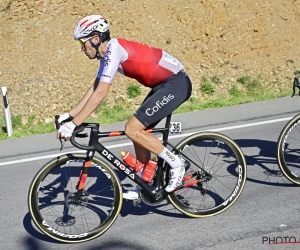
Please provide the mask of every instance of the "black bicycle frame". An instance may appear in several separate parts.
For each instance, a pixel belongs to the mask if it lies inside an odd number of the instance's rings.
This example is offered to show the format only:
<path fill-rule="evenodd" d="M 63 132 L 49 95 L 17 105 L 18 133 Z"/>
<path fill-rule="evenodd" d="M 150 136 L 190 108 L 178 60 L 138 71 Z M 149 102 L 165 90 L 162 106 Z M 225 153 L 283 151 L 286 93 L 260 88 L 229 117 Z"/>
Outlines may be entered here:
<path fill-rule="evenodd" d="M 152 187 L 142 180 L 142 178 L 135 173 L 129 166 L 117 157 L 98 141 L 99 138 L 108 137 L 121 136 L 125 135 L 125 131 L 99 132 L 100 124 L 96 123 L 82 123 L 83 126 L 74 132 L 74 133 L 70 140 L 72 144 L 76 147 L 80 149 L 87 150 L 86 155 L 86 159 L 82 169 L 77 187 L 78 191 L 78 198 L 82 195 L 83 191 L 83 187 L 79 188 L 80 186 L 81 174 L 88 175 L 88 167 L 85 167 L 86 162 L 90 162 L 94 156 L 95 152 L 97 152 L 105 158 L 109 162 L 135 182 L 138 185 L 147 193 L 151 196 L 155 197 L 154 196 L 159 191 L 159 186 L 162 179 L 163 169 L 165 165 L 165 161 L 158 157 L 158 166 L 157 173 L 153 181 L 153 185 Z M 171 118 L 171 113 L 166 119 L 165 128 L 156 128 L 147 130 L 147 132 L 152 133 L 162 133 L 163 137 L 162 139 L 162 143 L 164 146 L 169 145 L 174 148 L 168 141 L 169 130 Z M 90 138 L 88 146 L 81 145 L 75 141 L 75 137 L 85 137 L 79 134 L 85 128 L 90 128 Z"/>
<path fill-rule="evenodd" d="M 99 138 L 116 136 L 121 136 L 125 135 L 125 131 L 99 132 L 100 124 L 96 123 L 83 123 L 73 134 L 70 140 L 73 145 L 78 148 L 86 151 L 86 158 L 81 171 L 77 186 L 78 191 L 76 197 L 76 201 L 78 202 L 80 198 L 84 193 L 84 185 L 85 180 L 88 175 L 88 170 L 91 165 L 91 162 L 94 156 L 95 152 L 97 152 L 118 169 L 126 175 L 131 179 L 145 191 L 150 197 L 157 198 L 167 195 L 166 189 L 161 189 L 160 186 L 163 179 L 163 170 L 165 166 L 166 162 L 162 158 L 158 158 L 158 167 L 155 178 L 153 180 L 153 185 L 149 187 L 148 183 L 144 182 L 141 177 L 136 174 L 129 166 L 117 157 L 98 141 Z M 211 178 L 211 174 L 201 167 L 180 151 L 177 150 L 173 145 L 168 142 L 168 138 L 170 126 L 171 116 L 173 114 L 167 115 L 165 126 L 164 128 L 156 128 L 147 130 L 147 132 L 152 133 L 162 133 L 163 136 L 162 140 L 162 144 L 165 146 L 169 145 L 178 154 L 180 154 L 200 169 L 207 177 Z M 78 134 L 85 129 L 83 128 L 89 128 L 91 129 L 89 142 L 87 147 L 76 142 L 75 137 L 87 137 L 87 134 Z M 192 174 L 190 177 L 196 176 L 198 174 Z M 185 187 L 185 185 L 177 188 L 178 189 Z"/>

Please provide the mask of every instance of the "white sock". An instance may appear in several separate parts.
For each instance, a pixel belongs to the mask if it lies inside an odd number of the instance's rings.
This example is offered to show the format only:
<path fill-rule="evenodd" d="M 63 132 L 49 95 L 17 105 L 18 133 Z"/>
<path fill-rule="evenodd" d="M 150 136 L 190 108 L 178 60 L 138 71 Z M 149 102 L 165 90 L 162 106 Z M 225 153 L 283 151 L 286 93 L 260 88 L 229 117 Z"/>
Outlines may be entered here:
<path fill-rule="evenodd" d="M 176 155 L 171 152 L 165 147 L 164 149 L 158 156 L 164 160 L 169 164 L 171 168 L 176 168 L 181 167 L 182 163 L 181 159 Z"/>

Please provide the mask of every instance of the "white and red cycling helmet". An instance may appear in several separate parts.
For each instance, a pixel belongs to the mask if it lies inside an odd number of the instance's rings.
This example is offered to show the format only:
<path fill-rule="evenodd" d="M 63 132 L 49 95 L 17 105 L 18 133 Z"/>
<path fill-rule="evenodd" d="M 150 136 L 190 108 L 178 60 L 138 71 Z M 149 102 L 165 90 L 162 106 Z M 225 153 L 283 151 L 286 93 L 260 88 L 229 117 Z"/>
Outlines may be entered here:
<path fill-rule="evenodd" d="M 100 15 L 92 15 L 82 18 L 76 25 L 74 31 L 74 39 L 80 41 L 82 45 L 88 40 L 90 42 L 91 46 L 95 48 L 96 50 L 96 58 L 100 60 L 100 56 L 99 47 L 102 42 L 111 40 L 110 39 L 110 34 L 108 21 L 105 19 Z M 89 38 L 96 34 L 99 36 L 100 40 L 96 45 Z"/>
<path fill-rule="evenodd" d="M 107 20 L 105 19 L 100 15 L 90 15 L 81 19 L 76 25 L 74 31 L 74 39 L 77 40 L 87 40 L 87 36 L 88 37 L 92 36 L 95 33 L 100 33 L 101 36 L 103 32 L 104 33 L 109 32 L 109 25 Z"/>

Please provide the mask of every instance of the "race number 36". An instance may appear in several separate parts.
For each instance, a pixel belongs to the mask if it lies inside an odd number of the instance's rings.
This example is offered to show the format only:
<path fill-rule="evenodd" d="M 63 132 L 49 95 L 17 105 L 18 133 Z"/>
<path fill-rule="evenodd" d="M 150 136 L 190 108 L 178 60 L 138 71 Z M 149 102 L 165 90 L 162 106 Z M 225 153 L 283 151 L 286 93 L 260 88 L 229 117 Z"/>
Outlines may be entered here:
<path fill-rule="evenodd" d="M 181 133 L 181 128 L 182 130 L 181 123 L 179 122 L 171 122 L 170 125 L 170 133 L 174 134 L 175 133 Z"/>

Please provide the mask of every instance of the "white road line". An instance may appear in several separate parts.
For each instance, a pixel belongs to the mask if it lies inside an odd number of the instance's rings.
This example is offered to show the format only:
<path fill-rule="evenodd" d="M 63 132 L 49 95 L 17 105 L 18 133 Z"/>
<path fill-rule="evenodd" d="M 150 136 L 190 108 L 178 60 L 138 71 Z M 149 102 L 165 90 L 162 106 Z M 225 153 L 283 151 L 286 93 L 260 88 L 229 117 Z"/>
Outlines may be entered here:
<path fill-rule="evenodd" d="M 258 126 L 263 125 L 280 122 L 285 121 L 292 119 L 292 117 L 286 117 L 288 118 L 283 118 L 270 120 L 266 121 L 252 123 L 241 125 L 232 126 L 207 130 L 204 131 L 211 131 L 218 132 L 231 130 L 250 127 Z M 79 150 L 81 151 L 64 152 L 57 154 L 48 155 L 17 160 L 4 162 L 0 163 L 0 166 L 12 165 L 13 164 L 28 162 L 46 159 L 49 159 L 57 157 L 63 154 L 72 153 L 81 153 L 86 151 Z M 114 145 L 106 146 L 108 150 L 109 149 L 117 148 L 132 145 L 132 142 L 127 142 L 129 143 L 125 143 Z M 181 134 L 177 135 L 169 136 L 169 139 L 175 139 L 189 136 L 197 132 L 193 132 L 191 133 Z M 202 131 L 197 131 L 200 132 Z"/>

